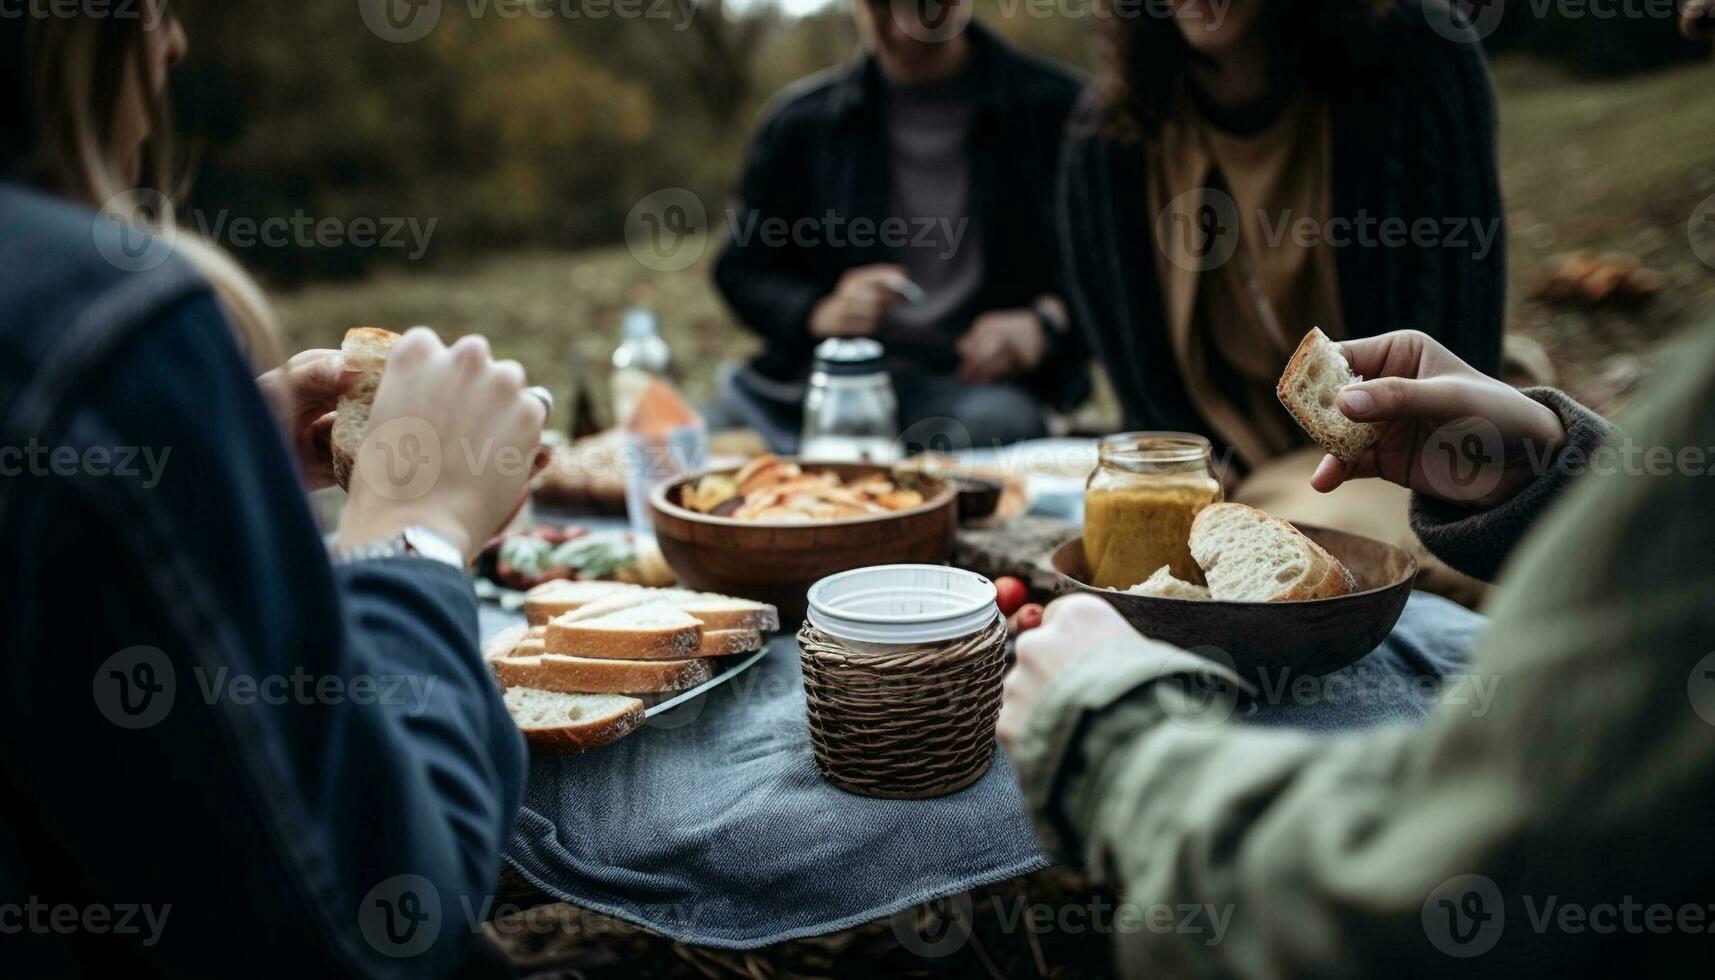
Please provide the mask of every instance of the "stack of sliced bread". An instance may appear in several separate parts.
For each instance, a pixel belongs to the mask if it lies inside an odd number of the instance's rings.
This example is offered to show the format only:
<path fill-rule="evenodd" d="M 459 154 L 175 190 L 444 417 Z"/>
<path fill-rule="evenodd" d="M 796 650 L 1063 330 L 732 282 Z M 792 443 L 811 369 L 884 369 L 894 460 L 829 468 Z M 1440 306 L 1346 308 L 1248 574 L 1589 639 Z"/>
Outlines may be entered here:
<path fill-rule="evenodd" d="M 608 583 L 555 581 L 526 592 L 525 611 L 529 624 L 499 634 L 484 651 L 488 664 L 506 692 L 508 705 L 535 750 L 549 754 L 582 751 L 620 738 L 642 723 L 646 698 L 657 698 L 698 687 L 719 672 L 719 659 L 762 650 L 766 634 L 780 629 L 779 610 L 764 604 L 677 589 L 652 589 Z"/>

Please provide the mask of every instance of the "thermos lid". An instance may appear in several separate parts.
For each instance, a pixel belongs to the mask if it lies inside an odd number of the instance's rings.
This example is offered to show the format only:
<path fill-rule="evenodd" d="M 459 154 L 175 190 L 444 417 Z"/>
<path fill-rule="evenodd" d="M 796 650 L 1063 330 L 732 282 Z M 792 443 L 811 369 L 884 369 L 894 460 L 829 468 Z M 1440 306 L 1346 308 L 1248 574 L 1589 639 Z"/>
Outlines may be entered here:
<path fill-rule="evenodd" d="M 982 630 L 998 616 L 996 588 L 990 580 L 973 572 L 942 566 L 918 565 L 891 565 L 858 569 L 827 577 L 814 584 L 808 592 L 808 619 L 818 630 L 844 641 L 892 645 L 912 645 L 948 642 Z"/>
<path fill-rule="evenodd" d="M 825 341 L 816 348 L 814 370 L 832 376 L 859 376 L 881 373 L 884 348 L 879 342 L 869 338 L 837 338 Z"/>

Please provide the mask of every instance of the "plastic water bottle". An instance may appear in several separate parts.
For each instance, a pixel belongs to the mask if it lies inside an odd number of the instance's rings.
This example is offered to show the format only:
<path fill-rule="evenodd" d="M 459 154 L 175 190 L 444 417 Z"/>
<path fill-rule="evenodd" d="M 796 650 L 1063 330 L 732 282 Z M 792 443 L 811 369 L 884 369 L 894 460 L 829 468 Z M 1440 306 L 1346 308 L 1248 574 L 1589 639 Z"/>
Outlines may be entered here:
<path fill-rule="evenodd" d="M 630 417 L 651 378 L 669 379 L 672 365 L 670 349 L 659 333 L 657 318 L 649 308 L 639 306 L 629 309 L 624 316 L 622 340 L 612 357 L 612 393 L 615 425 L 623 426 Z"/>

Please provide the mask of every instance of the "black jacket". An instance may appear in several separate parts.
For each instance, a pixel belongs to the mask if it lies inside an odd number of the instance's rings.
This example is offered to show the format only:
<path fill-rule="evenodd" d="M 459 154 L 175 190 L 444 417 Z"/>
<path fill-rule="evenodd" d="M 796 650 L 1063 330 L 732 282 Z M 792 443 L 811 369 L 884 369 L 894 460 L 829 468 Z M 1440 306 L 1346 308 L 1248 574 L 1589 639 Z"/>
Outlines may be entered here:
<path fill-rule="evenodd" d="M 769 219 L 877 222 L 888 218 L 891 185 L 883 77 L 872 56 L 798 82 L 775 99 L 756 136 L 737 200 L 726 216 L 731 239 L 715 268 L 715 281 L 740 321 L 763 338 L 768 346 L 753 367 L 774 380 L 798 380 L 807 372 L 815 344 L 807 326 L 812 309 L 850 268 L 895 260 L 882 243 L 854 246 L 844 240 L 806 247 L 741 233 Z M 1019 51 L 972 22 L 976 98 L 969 142 L 973 234 L 981 237 L 986 277 L 977 297 L 954 317 L 953 330 L 909 356 L 932 372 L 951 372 L 958 365 L 952 342 L 978 315 L 992 310 L 1027 307 L 1041 294 L 1063 295 L 1052 217 L 1052 186 L 1062 134 L 1082 83 L 1070 69 Z M 1087 365 L 1075 331 L 1052 339 L 1050 354 L 1029 384 L 1042 398 L 1064 409 L 1080 403 L 1089 395 Z"/>
<path fill-rule="evenodd" d="M 1355 222 L 1385 218 L 1436 221 L 1448 244 L 1425 247 L 1351 244 L 1338 248 L 1337 265 L 1344 324 L 1352 338 L 1415 327 L 1438 338 L 1468 363 L 1493 376 L 1499 370 L 1506 288 L 1505 235 L 1495 141 L 1496 105 L 1478 40 L 1450 41 L 1431 28 L 1421 6 L 1443 0 L 1404 0 L 1380 27 L 1350 83 L 1332 94 L 1332 219 Z M 1103 131 L 1094 90 L 1083 100 L 1069 130 L 1058 188 L 1061 250 L 1068 260 L 1068 300 L 1116 390 L 1128 428 L 1211 432 L 1189 400 L 1172 354 L 1155 263 L 1154 215 L 1148 214 L 1142 143 L 1109 138 Z M 1495 232 L 1492 247 L 1482 255 L 1471 221 Z M 1306 332 L 1312 324 L 1287 324 L 1288 331 Z"/>
<path fill-rule="evenodd" d="M 525 747 L 479 657 L 475 598 L 462 571 L 416 558 L 331 566 L 283 439 L 207 286 L 176 258 L 156 266 L 147 249 L 125 250 L 112 224 L 85 210 L 0 183 L 0 581 L 0 907 L 78 910 L 76 929 L 29 922 L 0 939 L 7 974 L 19 976 L 446 976 L 473 947 L 472 914 L 490 893 L 523 790 Z"/>

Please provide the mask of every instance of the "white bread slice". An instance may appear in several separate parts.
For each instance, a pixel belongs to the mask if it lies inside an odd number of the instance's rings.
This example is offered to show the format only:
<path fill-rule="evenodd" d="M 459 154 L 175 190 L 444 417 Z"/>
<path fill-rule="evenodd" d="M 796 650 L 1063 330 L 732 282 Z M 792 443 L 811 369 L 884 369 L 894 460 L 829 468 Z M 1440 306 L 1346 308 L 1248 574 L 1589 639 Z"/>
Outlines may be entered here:
<path fill-rule="evenodd" d="M 1171 567 L 1164 565 L 1154 573 L 1147 580 L 1123 591 L 1129 594 L 1160 598 L 1203 600 L 1211 598 L 1209 587 L 1183 581 L 1174 576 L 1171 571 Z"/>
<path fill-rule="evenodd" d="M 714 675 L 709 661 L 700 659 L 647 661 L 581 658 L 551 654 L 534 656 L 509 656 L 490 660 L 490 666 L 504 688 L 523 687 L 566 693 L 636 694 L 682 692 L 706 683 Z"/>
<path fill-rule="evenodd" d="M 569 694 L 514 686 L 503 693 L 508 712 L 525 736 L 533 753 L 544 755 L 576 754 L 616 741 L 642 725 L 645 717 L 644 702 L 635 698 L 605 694 Z"/>
<path fill-rule="evenodd" d="M 336 418 L 331 435 L 332 461 L 335 479 L 341 487 L 348 490 L 357 453 L 368 430 L 371 411 L 390 353 L 402 335 L 378 328 L 360 327 L 349 330 L 341 344 L 345 369 L 361 372 L 359 378 L 337 404 Z"/>
<path fill-rule="evenodd" d="M 1355 460 L 1374 443 L 1380 432 L 1375 424 L 1351 421 L 1338 408 L 1335 400 L 1342 389 L 1363 379 L 1353 373 L 1341 349 L 1318 328 L 1313 328 L 1305 337 L 1289 362 L 1277 386 L 1277 397 L 1304 430 L 1326 451 L 1344 460 Z"/>
<path fill-rule="evenodd" d="M 763 633 L 756 630 L 710 630 L 705 627 L 701 647 L 697 656 L 715 658 L 747 654 L 762 650 L 764 643 Z"/>
<path fill-rule="evenodd" d="M 543 625 L 560 615 L 577 610 L 591 602 L 613 595 L 628 592 L 641 593 L 646 591 L 637 586 L 623 583 L 600 581 L 575 581 L 562 579 L 546 582 L 527 591 L 524 597 L 523 610 L 529 623 L 533 626 Z"/>
<path fill-rule="evenodd" d="M 630 591 L 616 591 L 587 603 L 572 612 L 574 620 L 603 616 L 628 607 L 651 602 L 666 602 L 696 618 L 707 630 L 773 632 L 781 628 L 778 609 L 771 605 L 723 596 L 680 589 L 637 589 Z"/>
<path fill-rule="evenodd" d="M 651 601 L 609 609 L 598 609 L 604 599 L 580 609 L 555 618 L 547 625 L 546 652 L 571 656 L 628 660 L 679 660 L 696 658 L 702 647 L 704 630 L 700 621 L 667 602 Z"/>
<path fill-rule="evenodd" d="M 1288 522 L 1247 506 L 1222 502 L 1205 508 L 1193 522 L 1190 538 L 1191 554 L 1204 571 L 1213 600 L 1264 602 L 1329 598 L 1350 593 L 1355 587 L 1349 572 L 1342 564 Z"/>
<path fill-rule="evenodd" d="M 747 600 L 706 593 L 675 589 L 664 589 L 657 592 L 660 598 L 677 606 L 701 621 L 707 630 L 728 631 L 751 631 L 766 633 L 780 631 L 781 625 L 779 611 L 775 606 Z"/>

